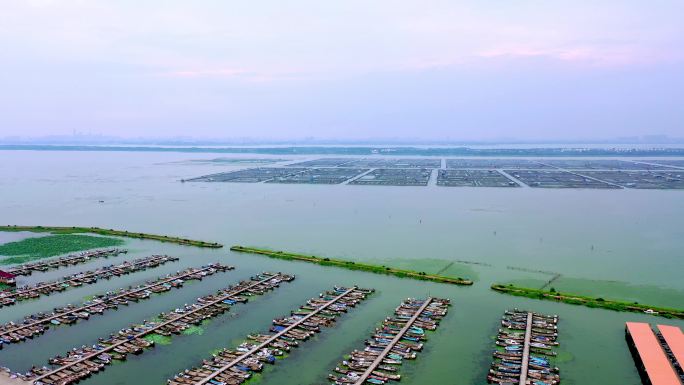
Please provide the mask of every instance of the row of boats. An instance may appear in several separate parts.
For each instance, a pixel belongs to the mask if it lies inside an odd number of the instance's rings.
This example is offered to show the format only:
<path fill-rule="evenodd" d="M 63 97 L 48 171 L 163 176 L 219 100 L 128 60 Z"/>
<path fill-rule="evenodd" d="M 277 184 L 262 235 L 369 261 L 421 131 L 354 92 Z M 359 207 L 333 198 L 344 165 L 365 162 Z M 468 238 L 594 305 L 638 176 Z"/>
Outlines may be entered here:
<path fill-rule="evenodd" d="M 320 294 L 318 298 L 312 298 L 297 310 L 291 312 L 290 316 L 274 319 L 268 333 L 262 334 L 251 334 L 247 336 L 247 340 L 233 349 L 224 349 L 215 354 L 209 359 L 203 360 L 201 365 L 181 372 L 168 381 L 169 385 L 211 384 L 216 385 L 236 385 L 241 384 L 250 378 L 253 373 L 262 371 L 264 364 L 274 364 L 277 357 L 286 355 L 290 350 L 317 333 L 324 327 L 330 327 L 334 326 L 336 318 L 358 304 L 374 291 L 373 289 L 334 287 L 333 289 Z"/>
<path fill-rule="evenodd" d="M 406 299 L 395 310 L 393 316 L 385 318 L 380 327 L 375 330 L 370 338 L 366 340 L 364 350 L 353 350 L 347 359 L 341 362 L 327 378 L 335 385 L 360 384 L 383 384 L 393 381 L 400 381 L 401 375 L 397 373 L 404 360 L 411 360 L 416 358 L 416 353 L 421 351 L 426 337 L 426 331 L 436 330 L 441 320 L 447 313 L 450 300 L 433 298 L 425 299 Z"/>
<path fill-rule="evenodd" d="M 100 338 L 96 344 L 74 348 L 63 355 L 56 356 L 49 360 L 50 367 L 34 367 L 26 374 L 13 374 L 12 376 L 37 385 L 69 385 L 103 370 L 115 360 L 125 360 L 128 354 L 139 354 L 154 345 L 153 339 L 144 337 L 154 335 L 169 336 L 180 333 L 194 325 L 198 325 L 203 321 L 225 313 L 233 304 L 247 302 L 250 296 L 259 295 L 278 287 L 280 283 L 293 280 L 294 276 L 278 273 L 263 273 L 213 294 L 198 298 L 197 302 L 158 315 L 154 321 L 143 320 L 142 324 L 135 324 L 105 338 Z"/>
<path fill-rule="evenodd" d="M 72 254 L 62 257 L 45 261 L 21 264 L 5 271 L 16 276 L 28 276 L 35 272 L 43 272 L 54 269 L 85 263 L 93 259 L 100 258 L 106 258 L 112 256 L 116 256 L 127 253 L 127 250 L 115 248 L 109 249 L 101 249 L 90 251 L 85 251 L 80 253 Z"/>
<path fill-rule="evenodd" d="M 551 358 L 557 354 L 552 349 L 558 345 L 557 338 L 557 331 L 558 315 L 547 315 L 515 309 L 506 311 L 501 322 L 502 327 L 498 333 L 496 341 L 497 348 L 493 354 L 494 359 L 487 377 L 488 383 L 503 385 L 517 384 L 526 385 L 554 385 L 560 383 L 559 369 L 552 365 Z"/>
<path fill-rule="evenodd" d="M 4 291 L 0 292 L 0 307 L 13 305 L 19 301 L 38 298 L 43 295 L 48 295 L 55 292 L 60 292 L 72 287 L 78 287 L 87 284 L 92 284 L 101 279 L 108 279 L 148 269 L 157 267 L 166 263 L 171 262 L 178 261 L 178 258 L 165 255 L 153 255 L 147 257 L 124 262 L 120 264 L 104 266 L 94 270 L 86 271 L 67 276 L 55 281 L 49 282 L 40 282 L 33 285 L 24 286 L 12 291 Z"/>
<path fill-rule="evenodd" d="M 35 336 L 40 335 L 47 331 L 51 326 L 63 324 L 70 325 L 82 320 L 89 319 L 90 315 L 102 314 L 109 309 L 116 309 L 120 306 L 125 306 L 132 302 L 137 302 L 148 298 L 154 293 L 163 293 L 175 288 L 182 287 L 185 282 L 192 280 L 202 280 L 204 277 L 234 269 L 234 267 L 215 263 L 198 268 L 189 268 L 157 279 L 135 287 L 123 288 L 98 295 L 78 306 L 70 304 L 62 307 L 54 308 L 52 312 L 41 312 L 24 317 L 23 321 L 16 323 L 11 321 L 0 325 L 0 349 L 4 345 L 22 342 Z"/>

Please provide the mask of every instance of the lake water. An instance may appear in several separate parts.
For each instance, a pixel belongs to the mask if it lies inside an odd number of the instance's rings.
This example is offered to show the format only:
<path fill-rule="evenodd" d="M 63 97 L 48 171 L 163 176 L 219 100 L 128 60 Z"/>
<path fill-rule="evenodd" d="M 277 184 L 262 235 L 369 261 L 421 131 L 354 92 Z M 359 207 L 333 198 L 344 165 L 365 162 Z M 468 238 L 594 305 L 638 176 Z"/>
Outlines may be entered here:
<path fill-rule="evenodd" d="M 40 151 L 0 151 L 0 224 L 94 226 L 173 235 L 223 243 L 256 246 L 415 267 L 434 272 L 450 265 L 450 273 L 472 276 L 477 282 L 471 287 L 448 286 L 237 254 L 225 249 L 205 250 L 146 241 L 126 241 L 131 254 L 28 277 L 24 283 L 52 279 L 101 264 L 164 252 L 181 257 L 180 262 L 83 287 L 0 310 L 0 321 L 19 320 L 24 315 L 83 300 L 86 296 L 146 280 L 182 268 L 216 261 L 236 265 L 237 269 L 71 327 L 63 327 L 27 343 L 7 347 L 0 351 L 0 364 L 19 371 L 47 363 L 48 358 L 75 346 L 89 344 L 128 324 L 146 319 L 265 269 L 297 274 L 297 280 L 205 324 L 203 335 L 176 336 L 170 345 L 159 346 L 87 380 L 85 384 L 138 384 L 162 384 L 175 373 L 197 364 L 215 349 L 233 346 L 250 332 L 267 330 L 272 318 L 283 315 L 334 284 L 377 288 L 378 292 L 337 323 L 259 377 L 259 384 L 324 384 L 327 372 L 350 350 L 361 347 L 368 334 L 404 297 L 441 296 L 452 298 L 452 310 L 416 361 L 402 368 L 402 384 L 484 384 L 502 311 L 514 307 L 561 315 L 559 361 L 563 384 L 637 385 L 641 383 L 624 340 L 624 322 L 630 320 L 684 326 L 684 322 L 636 314 L 607 311 L 501 295 L 489 290 L 491 283 L 517 281 L 540 285 L 551 276 L 511 269 L 507 267 L 562 273 L 558 288 L 673 307 L 684 308 L 684 191 L 586 190 L 350 186 L 207 183 L 182 183 L 178 180 L 245 166 L 181 161 L 226 156 L 226 154 L 56 152 Z M 486 265 L 465 264 L 452 261 L 480 262 Z"/>

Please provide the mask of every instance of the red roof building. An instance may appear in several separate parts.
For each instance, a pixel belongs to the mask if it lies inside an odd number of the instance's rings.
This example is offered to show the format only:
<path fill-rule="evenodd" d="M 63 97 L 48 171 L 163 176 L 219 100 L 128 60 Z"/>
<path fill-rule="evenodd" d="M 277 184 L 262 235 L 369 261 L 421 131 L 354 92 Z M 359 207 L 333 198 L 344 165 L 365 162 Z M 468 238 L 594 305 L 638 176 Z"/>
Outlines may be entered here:
<path fill-rule="evenodd" d="M 0 283 L 2 283 L 10 285 L 14 285 L 17 284 L 15 280 L 16 276 L 10 273 L 0 270 Z"/>
<path fill-rule="evenodd" d="M 658 325 L 658 329 L 671 353 L 672 358 L 670 359 L 674 360 L 674 366 L 681 378 L 684 374 L 684 334 L 680 328 L 675 326 L 662 325 Z"/>
<path fill-rule="evenodd" d="M 646 385 L 683 385 L 679 377 L 650 325 L 646 323 L 626 322 L 626 338 L 636 364 L 642 379 L 642 382 Z"/>

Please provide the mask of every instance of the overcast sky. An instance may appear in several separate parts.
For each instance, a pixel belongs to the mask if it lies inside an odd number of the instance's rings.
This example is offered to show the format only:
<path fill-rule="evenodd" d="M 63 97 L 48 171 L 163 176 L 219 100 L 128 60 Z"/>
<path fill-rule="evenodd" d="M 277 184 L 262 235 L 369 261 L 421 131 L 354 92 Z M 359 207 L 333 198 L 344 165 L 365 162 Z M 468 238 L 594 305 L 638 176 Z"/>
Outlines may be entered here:
<path fill-rule="evenodd" d="M 536 139 L 597 138 L 660 134 L 684 137 L 684 1 L 587 0 L 445 1 L 418 0 L 270 1 L 16 0 L 1 0 L 0 5 L 0 136 L 68 135 L 75 131 L 125 137 L 282 138 L 405 138 L 487 140 L 503 138 Z"/>

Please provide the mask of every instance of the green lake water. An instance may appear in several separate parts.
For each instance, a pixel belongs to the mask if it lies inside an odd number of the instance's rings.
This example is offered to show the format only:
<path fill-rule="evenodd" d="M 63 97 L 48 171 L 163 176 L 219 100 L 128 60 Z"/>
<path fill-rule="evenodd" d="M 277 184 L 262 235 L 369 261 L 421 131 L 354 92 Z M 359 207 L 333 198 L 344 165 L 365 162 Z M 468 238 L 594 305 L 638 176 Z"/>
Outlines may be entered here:
<path fill-rule="evenodd" d="M 337 323 L 258 376 L 254 383 L 286 385 L 326 384 L 325 376 L 346 353 L 361 346 L 374 327 L 406 297 L 442 296 L 452 298 L 452 310 L 416 361 L 403 365 L 402 384 L 484 384 L 502 311 L 514 307 L 560 315 L 560 346 L 558 363 L 564 384 L 636 385 L 641 383 L 624 340 L 624 321 L 660 322 L 684 327 L 684 322 L 637 314 L 616 312 L 501 295 L 488 289 L 492 282 L 521 282 L 541 286 L 553 276 L 530 271 L 537 270 L 562 274 L 553 284 L 556 289 L 680 308 L 684 308 L 684 191 L 582 190 L 349 186 L 207 183 L 179 183 L 181 179 L 245 166 L 181 161 L 217 157 L 213 154 L 48 152 L 44 151 L 0 151 L 0 224 L 95 226 L 180 236 L 223 243 L 256 246 L 365 261 L 474 278 L 475 286 L 461 287 L 409 280 L 235 253 L 226 249 L 200 249 L 148 241 L 126 240 L 130 254 L 22 278 L 20 284 L 54 279 L 74 272 L 155 253 L 165 253 L 182 258 L 179 262 L 67 291 L 0 310 L 0 321 L 19 320 L 25 315 L 80 301 L 93 294 L 134 284 L 180 269 L 218 261 L 238 267 L 233 270 L 70 327 L 61 327 L 31 341 L 0 349 L 0 365 L 21 371 L 47 362 L 48 358 L 78 345 L 89 344 L 133 322 L 145 320 L 263 270 L 293 273 L 298 279 L 204 324 L 201 328 L 174 338 L 86 380 L 84 384 L 163 384 L 171 375 L 200 362 L 218 348 L 235 346 L 250 332 L 267 330 L 273 317 L 284 315 L 331 285 L 358 285 L 377 289 L 376 293 Z M 0 242 L 17 240 L 27 235 L 1 235 Z"/>

